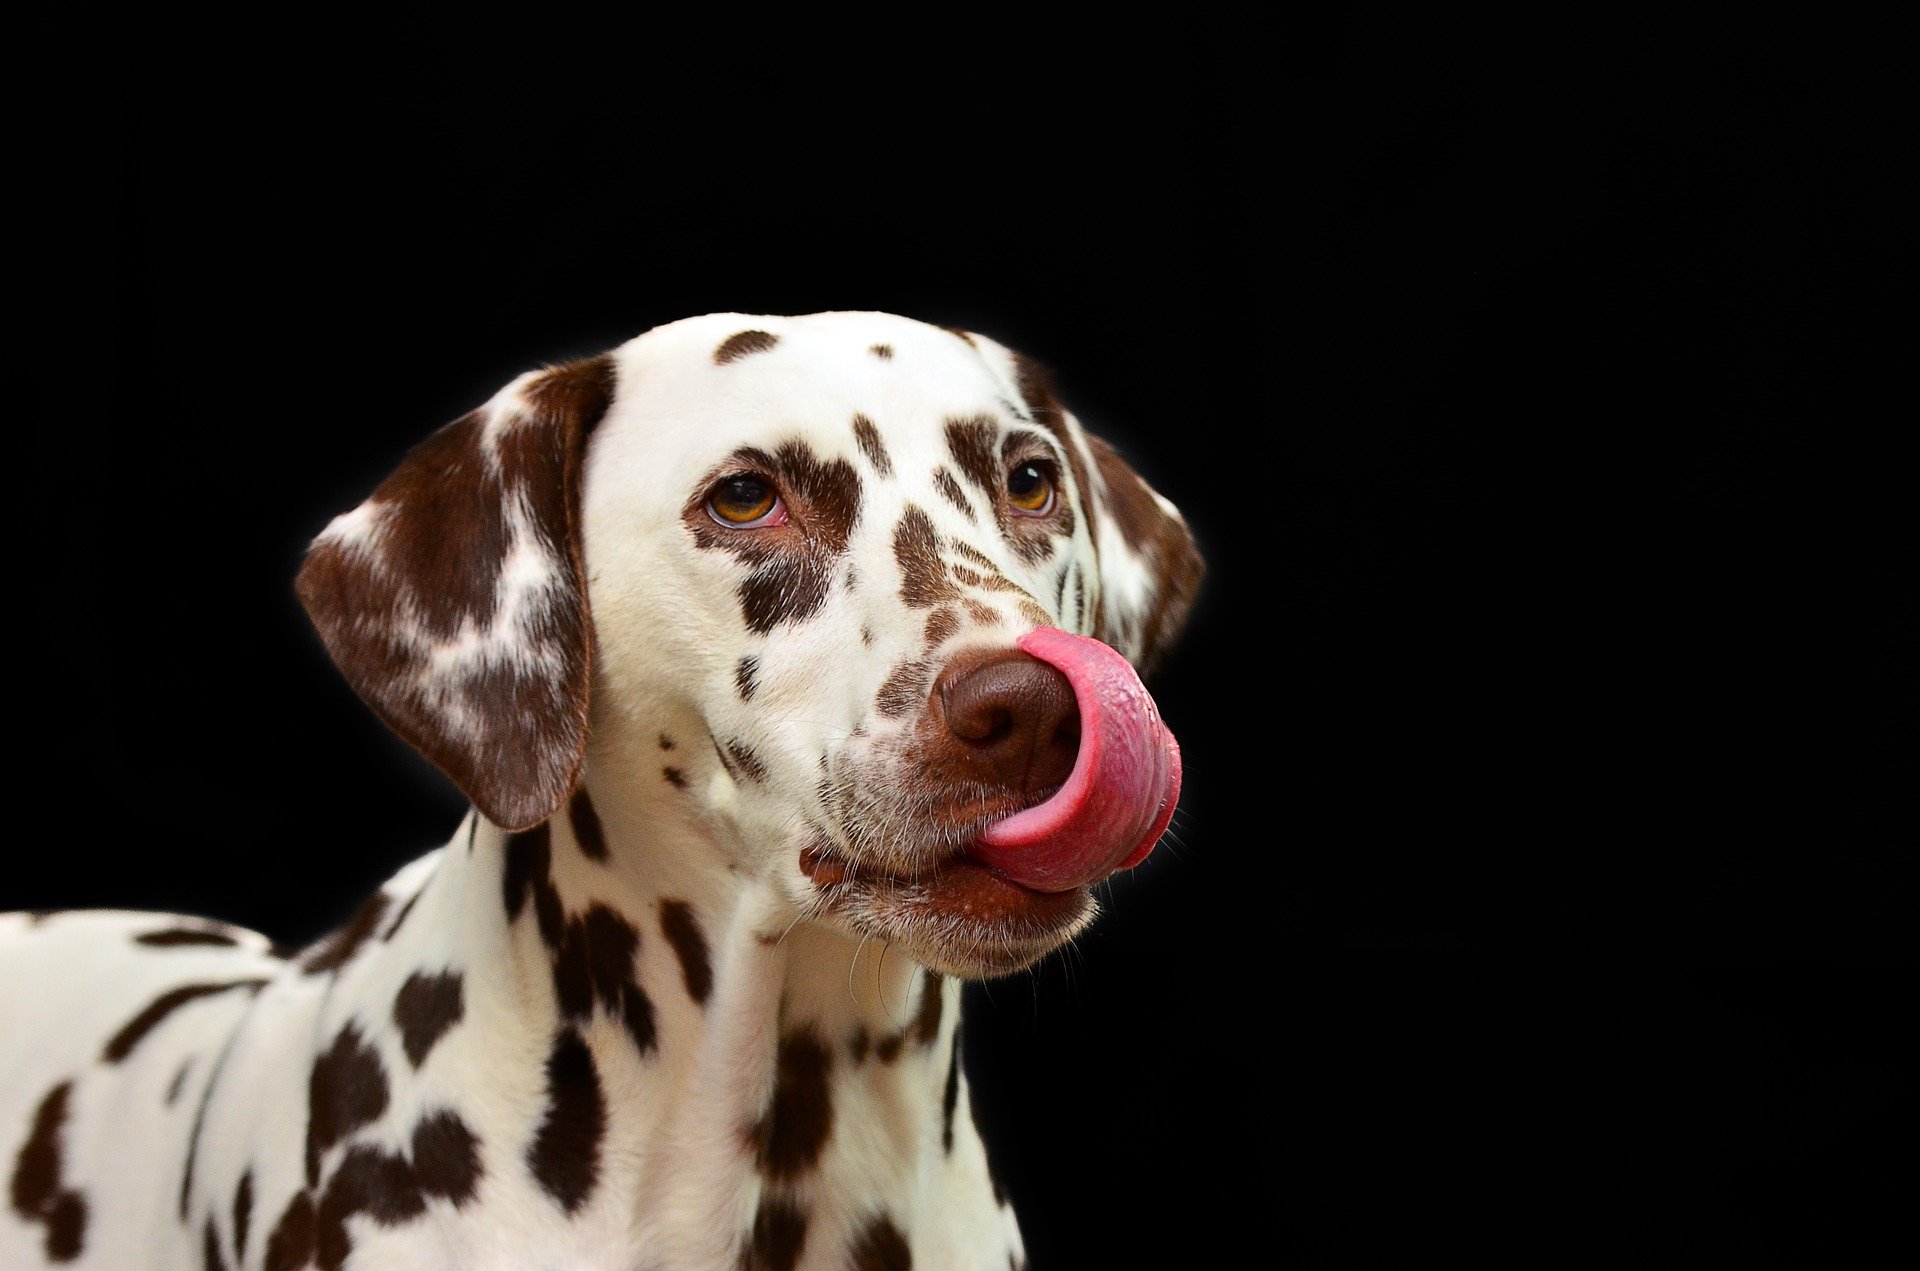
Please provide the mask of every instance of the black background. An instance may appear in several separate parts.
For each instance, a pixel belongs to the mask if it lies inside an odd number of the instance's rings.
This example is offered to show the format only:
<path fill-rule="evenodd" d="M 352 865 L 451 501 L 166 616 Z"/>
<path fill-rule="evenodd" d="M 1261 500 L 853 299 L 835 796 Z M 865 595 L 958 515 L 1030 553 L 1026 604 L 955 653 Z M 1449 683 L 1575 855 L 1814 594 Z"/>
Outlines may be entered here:
<path fill-rule="evenodd" d="M 17 728 L 33 742 L 15 794 L 17 829 L 0 907 L 121 905 L 211 913 L 304 941 L 455 823 L 458 799 L 365 712 L 328 666 L 289 589 L 306 538 L 369 490 L 407 446 L 522 371 L 696 312 L 878 308 L 985 331 L 1057 367 L 1067 399 L 1189 513 L 1212 569 L 1184 646 L 1154 688 L 1188 756 L 1178 841 L 1112 889 L 1112 914 L 1073 957 L 975 994 L 966 1034 L 977 1102 L 1041 1268 L 1140 1264 L 1182 1250 L 1198 1264 L 1405 1265 L 1439 1256 L 1629 1251 L 1640 1264 L 1838 1265 L 1915 1195 L 1909 900 L 1894 884 L 1911 845 L 1912 570 L 1896 543 L 1912 484 L 1894 444 L 1911 428 L 1906 293 L 1896 290 L 1892 84 L 1887 32 L 1322 22 L 1225 31 L 1007 28 L 947 7 L 912 39 L 882 29 L 770 31 L 735 13 L 707 33 L 511 23 L 351 32 L 166 28 L 83 58 L 27 134 L 42 232 L 19 246 L 38 274 L 43 417 L 19 445 Z"/>

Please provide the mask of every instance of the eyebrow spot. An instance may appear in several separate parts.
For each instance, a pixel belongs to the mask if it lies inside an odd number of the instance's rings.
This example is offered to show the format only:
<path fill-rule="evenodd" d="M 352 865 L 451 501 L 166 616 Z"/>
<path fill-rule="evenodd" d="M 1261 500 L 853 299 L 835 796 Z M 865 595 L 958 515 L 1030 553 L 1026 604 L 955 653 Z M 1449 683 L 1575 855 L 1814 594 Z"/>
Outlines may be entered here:
<path fill-rule="evenodd" d="M 770 350 L 778 344 L 778 337 L 768 332 L 757 330 L 746 330 L 730 336 L 717 347 L 713 355 L 715 365 L 724 365 L 754 354 Z"/>

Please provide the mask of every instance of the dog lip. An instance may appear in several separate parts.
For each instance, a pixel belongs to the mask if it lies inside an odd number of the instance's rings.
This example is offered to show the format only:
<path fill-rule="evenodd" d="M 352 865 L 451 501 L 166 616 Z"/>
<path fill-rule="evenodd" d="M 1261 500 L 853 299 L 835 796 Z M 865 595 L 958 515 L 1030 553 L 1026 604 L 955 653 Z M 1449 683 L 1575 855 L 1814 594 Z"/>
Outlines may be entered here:
<path fill-rule="evenodd" d="M 899 898 L 912 897 L 915 905 L 930 905 L 979 921 L 990 923 L 1018 922 L 1051 927 L 1071 922 L 1079 914 L 1081 889 L 1044 891 L 1033 888 L 963 851 L 949 852 L 910 877 L 870 865 L 855 873 L 851 862 L 828 845 L 817 842 L 801 850 L 799 861 L 802 872 L 826 893 L 842 887 L 872 889 L 877 884 L 889 884 Z"/>

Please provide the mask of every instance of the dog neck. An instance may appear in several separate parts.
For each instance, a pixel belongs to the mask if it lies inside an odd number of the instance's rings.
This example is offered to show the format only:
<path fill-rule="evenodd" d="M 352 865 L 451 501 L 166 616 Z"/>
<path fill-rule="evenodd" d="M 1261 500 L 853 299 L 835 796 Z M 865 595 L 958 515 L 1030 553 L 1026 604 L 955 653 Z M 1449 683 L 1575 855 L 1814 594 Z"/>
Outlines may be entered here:
<path fill-rule="evenodd" d="M 721 839 L 675 809 L 686 802 L 634 796 L 633 783 L 590 771 L 579 793 L 544 825 L 512 835 L 471 814 L 411 898 L 406 873 L 389 885 L 388 910 L 406 905 L 377 958 L 391 966 L 452 969 L 464 980 L 463 1025 L 448 1035 L 449 1064 L 415 1063 L 410 1092 L 416 1105 L 483 1100 L 542 1109 L 520 1145 L 496 1151 L 493 1168 L 515 1173 L 565 1220 L 566 1237 L 597 1259 L 617 1247 L 667 1266 L 792 1266 L 799 1252 L 826 1265 L 911 1250 L 920 1265 L 1008 1264 L 1021 1245 L 969 1113 L 958 1045 L 960 986 L 889 949 L 804 921 L 769 883 L 744 873 Z M 392 973 L 351 977 L 390 994 Z M 389 1001 L 401 1030 L 429 1028 Z"/>

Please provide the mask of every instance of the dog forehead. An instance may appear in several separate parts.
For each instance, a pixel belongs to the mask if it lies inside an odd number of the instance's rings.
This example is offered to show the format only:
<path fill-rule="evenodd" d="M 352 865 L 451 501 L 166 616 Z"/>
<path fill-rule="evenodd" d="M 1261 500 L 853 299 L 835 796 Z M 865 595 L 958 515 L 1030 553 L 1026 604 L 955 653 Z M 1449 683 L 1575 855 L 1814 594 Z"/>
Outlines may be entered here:
<path fill-rule="evenodd" d="M 1014 417 L 1016 396 L 1007 373 L 984 357 L 974 337 L 894 315 L 878 313 L 827 313 L 796 317 L 720 313 L 676 322 L 648 332 L 616 349 L 618 392 L 607 422 L 646 446 L 648 453 L 710 464 L 736 447 L 798 437 L 825 454 L 852 454 L 858 446 L 852 419 L 862 415 L 893 447 L 937 453 L 947 419 L 956 415 Z"/>

